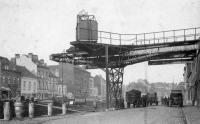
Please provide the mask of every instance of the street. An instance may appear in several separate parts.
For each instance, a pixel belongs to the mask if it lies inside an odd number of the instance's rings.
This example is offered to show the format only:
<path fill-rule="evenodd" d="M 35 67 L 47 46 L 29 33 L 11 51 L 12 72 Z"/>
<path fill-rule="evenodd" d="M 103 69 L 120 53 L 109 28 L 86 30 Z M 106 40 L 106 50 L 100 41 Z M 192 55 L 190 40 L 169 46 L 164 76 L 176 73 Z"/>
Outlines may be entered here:
<path fill-rule="evenodd" d="M 186 124 L 184 115 L 183 114 L 182 108 L 176 107 L 155 106 L 154 106 L 150 106 L 152 107 L 142 108 L 135 108 L 120 110 L 111 111 L 103 112 L 99 112 L 84 114 L 83 115 L 69 116 L 68 117 L 56 120 L 53 120 L 45 122 L 43 123 L 50 124 L 48 123 L 53 124 Z"/>

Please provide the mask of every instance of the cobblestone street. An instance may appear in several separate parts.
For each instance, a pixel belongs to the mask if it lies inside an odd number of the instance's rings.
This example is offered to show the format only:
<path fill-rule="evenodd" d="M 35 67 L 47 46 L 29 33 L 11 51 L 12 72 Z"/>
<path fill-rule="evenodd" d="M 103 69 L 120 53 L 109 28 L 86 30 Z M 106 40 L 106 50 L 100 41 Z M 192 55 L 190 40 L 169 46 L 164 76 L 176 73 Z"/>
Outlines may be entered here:
<path fill-rule="evenodd" d="M 56 120 L 46 121 L 45 124 L 50 124 L 48 123 L 55 124 L 186 124 L 182 109 L 177 107 L 172 107 L 156 106 L 152 106 L 154 107 L 142 108 L 136 108 L 121 110 L 111 111 L 103 112 L 91 113 L 82 115 L 72 116 Z"/>

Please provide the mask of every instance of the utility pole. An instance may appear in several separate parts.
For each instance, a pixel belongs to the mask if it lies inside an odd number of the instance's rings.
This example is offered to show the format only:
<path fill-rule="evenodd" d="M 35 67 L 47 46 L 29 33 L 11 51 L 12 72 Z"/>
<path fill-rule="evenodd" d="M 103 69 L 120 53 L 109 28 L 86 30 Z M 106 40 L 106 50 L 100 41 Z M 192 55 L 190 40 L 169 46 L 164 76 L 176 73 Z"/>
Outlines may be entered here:
<path fill-rule="evenodd" d="M 145 64 L 145 77 L 147 89 L 147 92 L 149 92 L 148 79 L 148 60 Z"/>
<path fill-rule="evenodd" d="M 105 48 L 105 54 L 106 68 L 106 101 L 107 109 L 109 109 L 109 76 L 108 63 L 108 45 L 106 45 Z"/>
<path fill-rule="evenodd" d="M 62 58 L 62 63 L 61 61 L 62 66 L 61 64 L 62 70 L 62 101 L 64 104 L 64 100 L 63 87 L 63 62 L 64 58 Z M 66 50 L 63 50 L 63 54 L 64 52 Z"/>
<path fill-rule="evenodd" d="M 148 72 L 148 69 L 147 71 L 148 67 L 148 60 L 145 64 L 145 74 L 146 86 L 146 90 L 145 88 L 147 95 L 148 98 L 149 87 L 148 89 L 149 85 L 148 87 L 148 80 L 147 82 L 148 78 L 147 80 L 148 76 L 147 78 L 148 74 L 147 76 Z M 148 111 L 148 107 L 143 108 L 145 109 L 144 112 L 144 124 L 147 124 L 148 119 L 147 121 Z M 148 105 L 147 104 L 147 106 L 148 106 Z"/>
<path fill-rule="evenodd" d="M 63 89 L 63 60 L 61 63 L 62 76 L 62 102 L 64 102 L 64 98 Z"/>

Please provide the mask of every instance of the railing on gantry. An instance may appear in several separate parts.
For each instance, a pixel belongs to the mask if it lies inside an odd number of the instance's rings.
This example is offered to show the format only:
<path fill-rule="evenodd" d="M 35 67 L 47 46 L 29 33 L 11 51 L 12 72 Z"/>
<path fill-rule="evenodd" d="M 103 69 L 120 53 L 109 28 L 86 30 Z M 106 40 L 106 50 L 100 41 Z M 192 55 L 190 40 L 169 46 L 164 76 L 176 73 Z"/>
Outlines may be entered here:
<path fill-rule="evenodd" d="M 110 44 L 117 45 L 145 45 L 162 43 L 177 42 L 193 40 L 196 40 L 200 38 L 200 27 L 195 27 L 197 28 L 189 28 L 185 29 L 171 30 L 156 32 L 145 33 L 133 34 L 125 34 L 115 33 L 103 31 L 98 31 L 98 43 Z M 89 29 L 84 29 L 87 30 Z"/>

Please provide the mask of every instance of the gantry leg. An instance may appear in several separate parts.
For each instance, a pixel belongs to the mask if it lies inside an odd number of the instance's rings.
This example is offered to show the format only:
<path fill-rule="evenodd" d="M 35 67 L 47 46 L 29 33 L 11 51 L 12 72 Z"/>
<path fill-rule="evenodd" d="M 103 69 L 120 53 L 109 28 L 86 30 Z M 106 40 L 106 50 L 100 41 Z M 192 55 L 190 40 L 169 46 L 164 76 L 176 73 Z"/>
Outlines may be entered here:
<path fill-rule="evenodd" d="M 123 101 L 122 92 L 123 78 L 124 68 L 109 68 L 109 95 L 110 107 L 121 108 L 122 106 Z"/>

